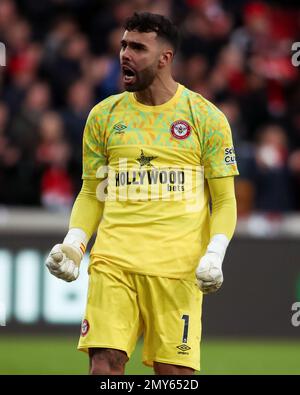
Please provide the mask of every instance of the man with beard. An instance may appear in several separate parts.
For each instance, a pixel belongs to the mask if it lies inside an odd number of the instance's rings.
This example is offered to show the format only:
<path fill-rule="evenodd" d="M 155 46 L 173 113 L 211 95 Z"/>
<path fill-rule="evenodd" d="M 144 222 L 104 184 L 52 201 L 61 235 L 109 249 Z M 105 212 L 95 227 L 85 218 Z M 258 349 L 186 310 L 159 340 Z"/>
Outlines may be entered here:
<path fill-rule="evenodd" d="M 89 239 L 97 230 L 97 237 L 90 254 L 88 299 L 78 348 L 89 353 L 91 374 L 124 374 L 125 365 L 133 351 L 139 336 L 144 335 L 143 363 L 154 367 L 155 374 L 192 374 L 200 368 L 201 306 L 203 293 L 215 292 L 223 283 L 222 262 L 236 223 L 236 209 L 233 176 L 238 174 L 230 128 L 224 115 L 211 103 L 198 94 L 189 90 L 173 79 L 171 68 L 178 44 L 178 30 L 165 16 L 147 13 L 135 13 L 126 23 L 121 43 L 120 58 L 125 92 L 108 98 L 98 104 L 91 110 L 85 128 L 83 142 L 83 185 L 72 210 L 69 231 L 63 242 L 53 248 L 47 260 L 47 266 L 52 274 L 66 281 L 74 281 L 78 276 L 80 263 Z"/>

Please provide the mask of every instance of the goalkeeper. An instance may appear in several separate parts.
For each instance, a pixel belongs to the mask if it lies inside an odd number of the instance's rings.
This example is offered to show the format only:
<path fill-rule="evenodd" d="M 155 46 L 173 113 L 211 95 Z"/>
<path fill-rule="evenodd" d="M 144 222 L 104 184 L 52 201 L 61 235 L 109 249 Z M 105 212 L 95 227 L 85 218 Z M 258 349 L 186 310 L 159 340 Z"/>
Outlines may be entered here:
<path fill-rule="evenodd" d="M 90 253 L 88 298 L 78 348 L 90 356 L 90 374 L 124 374 L 125 366 L 141 333 L 144 337 L 143 364 L 154 368 L 155 374 L 192 374 L 200 368 L 201 310 L 203 294 L 217 291 L 223 283 L 222 263 L 236 224 L 236 204 L 234 190 L 234 176 L 238 174 L 230 128 L 224 114 L 199 94 L 191 91 L 172 78 L 172 63 L 178 44 L 178 30 L 165 16 L 147 13 L 137 13 L 127 20 L 121 41 L 120 58 L 124 92 L 105 99 L 92 109 L 86 123 L 83 140 L 83 186 L 73 206 L 68 233 L 62 243 L 53 247 L 46 263 L 51 274 L 65 281 L 75 281 L 79 274 L 80 264 L 90 237 L 97 231 L 97 236 Z"/>

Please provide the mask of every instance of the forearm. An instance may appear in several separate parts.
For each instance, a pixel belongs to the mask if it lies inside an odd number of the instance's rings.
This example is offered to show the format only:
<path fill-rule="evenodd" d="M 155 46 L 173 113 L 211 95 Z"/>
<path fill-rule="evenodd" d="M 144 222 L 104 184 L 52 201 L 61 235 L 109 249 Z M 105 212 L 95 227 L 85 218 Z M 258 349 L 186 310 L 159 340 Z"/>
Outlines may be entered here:
<path fill-rule="evenodd" d="M 212 210 L 210 226 L 210 240 L 205 254 L 201 259 L 196 271 L 196 275 L 199 287 L 202 292 L 207 293 L 213 292 L 220 288 L 223 282 L 222 264 L 229 242 L 233 235 L 236 223 L 236 203 L 234 189 L 234 182 L 233 177 L 208 179 L 208 183 L 212 202 Z"/>
<path fill-rule="evenodd" d="M 236 201 L 235 197 L 234 182 L 234 177 L 226 177 L 222 178 L 210 179 L 208 181 L 212 204 L 212 212 L 210 222 L 210 240 L 216 235 L 222 234 L 226 236 L 229 242 L 233 235 L 236 226 L 237 216 Z"/>
<path fill-rule="evenodd" d="M 88 241 L 97 228 L 102 216 L 104 203 L 98 200 L 96 196 L 96 190 L 100 180 L 88 180 L 83 182 L 82 188 L 73 206 L 70 221 L 68 233 L 61 244 L 56 244 L 52 249 L 46 261 L 46 264 L 51 274 L 63 280 L 68 282 L 76 280 L 79 274 L 80 264 L 85 252 Z"/>
<path fill-rule="evenodd" d="M 82 231 L 87 235 L 87 242 L 93 234 L 97 229 L 99 223 L 102 217 L 104 205 L 104 202 L 102 202 L 97 199 L 96 192 L 97 187 L 99 184 L 99 180 L 84 180 L 83 183 L 82 188 L 75 201 L 72 210 L 69 225 L 70 230 L 74 228 L 83 230 Z"/>

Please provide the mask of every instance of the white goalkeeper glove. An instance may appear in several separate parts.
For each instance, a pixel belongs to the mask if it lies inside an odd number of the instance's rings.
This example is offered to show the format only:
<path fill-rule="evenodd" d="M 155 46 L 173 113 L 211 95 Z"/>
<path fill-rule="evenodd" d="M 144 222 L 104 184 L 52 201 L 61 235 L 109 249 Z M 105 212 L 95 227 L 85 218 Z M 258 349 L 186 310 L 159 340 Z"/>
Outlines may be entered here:
<path fill-rule="evenodd" d="M 62 244 L 56 244 L 51 250 L 49 255 L 46 260 L 46 264 L 51 274 L 65 281 L 70 282 L 76 280 L 78 277 L 80 264 L 84 254 L 87 243 L 87 237 L 84 231 L 78 228 L 70 229 L 64 240 Z"/>
<path fill-rule="evenodd" d="M 217 291 L 221 286 L 223 282 L 222 264 L 224 257 L 229 241 L 227 237 L 221 233 L 217 235 L 213 236 L 207 248 L 206 254 L 201 258 L 198 266 L 196 270 L 196 276 L 198 284 L 199 289 L 204 293 L 211 293 Z"/>

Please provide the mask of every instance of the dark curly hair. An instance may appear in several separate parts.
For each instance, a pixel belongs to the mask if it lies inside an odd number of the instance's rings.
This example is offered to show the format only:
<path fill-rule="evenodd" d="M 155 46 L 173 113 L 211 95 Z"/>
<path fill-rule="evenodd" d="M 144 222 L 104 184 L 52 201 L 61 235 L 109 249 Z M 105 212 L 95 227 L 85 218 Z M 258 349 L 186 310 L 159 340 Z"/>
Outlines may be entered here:
<path fill-rule="evenodd" d="M 171 44 L 175 54 L 179 46 L 180 37 L 179 36 L 179 31 L 175 25 L 167 18 L 163 15 L 146 12 L 141 12 L 139 13 L 135 12 L 132 16 L 127 19 L 125 23 L 124 28 L 129 31 L 137 30 L 137 31 L 145 33 L 152 32 L 156 32 L 158 37 L 159 37 Z"/>

